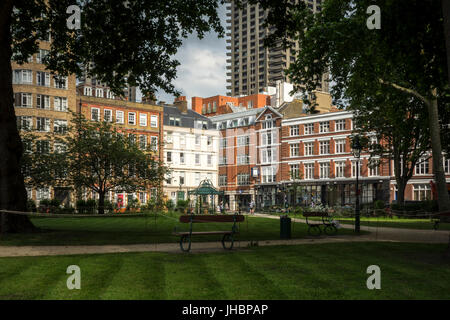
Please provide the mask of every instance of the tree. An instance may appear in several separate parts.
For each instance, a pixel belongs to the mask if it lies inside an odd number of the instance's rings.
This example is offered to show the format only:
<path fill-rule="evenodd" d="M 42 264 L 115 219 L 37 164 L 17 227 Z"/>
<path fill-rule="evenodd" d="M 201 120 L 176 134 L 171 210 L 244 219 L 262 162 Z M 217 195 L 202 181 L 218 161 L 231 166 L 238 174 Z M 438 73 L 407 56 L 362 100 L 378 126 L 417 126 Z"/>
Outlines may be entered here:
<path fill-rule="evenodd" d="M 96 192 L 99 196 L 98 208 L 99 214 L 104 214 L 105 195 L 111 191 L 123 191 L 128 192 L 147 191 L 151 188 L 158 188 L 161 184 L 167 169 L 158 159 L 153 145 L 143 147 L 138 145 L 132 132 L 127 137 L 125 132 L 120 131 L 112 126 L 109 122 L 93 122 L 86 120 L 82 114 L 73 114 L 73 124 L 66 135 L 52 137 L 53 148 L 43 153 L 35 151 L 27 154 L 23 159 L 31 159 L 26 162 L 28 167 L 28 181 L 31 185 L 38 186 L 58 185 L 73 186 L 78 190 L 85 189 Z"/>
<path fill-rule="evenodd" d="M 79 76 L 86 67 L 88 74 L 109 85 L 117 95 L 121 95 L 124 84 L 139 85 L 144 94 L 161 89 L 171 93 L 178 93 L 171 82 L 176 76 L 176 69 L 179 63 L 172 58 L 182 43 L 182 39 L 195 31 L 201 39 L 206 32 L 213 30 L 224 35 L 217 12 L 218 0 L 182 0 L 160 1 L 134 0 L 125 1 L 37 0 L 1 0 L 0 8 L 0 154 L 0 209 L 25 211 L 26 205 L 26 193 L 23 178 L 20 169 L 22 150 L 21 140 L 17 129 L 13 103 L 11 59 L 23 63 L 38 50 L 38 41 L 47 37 L 49 31 L 52 39 L 50 51 L 44 62 L 51 71 L 64 76 L 73 73 Z M 4 231 L 15 232 L 32 230 L 33 226 L 26 216 L 10 215 L 3 215 Z M 65 12 L 70 5 L 78 5 L 81 9 L 81 28 L 73 30 L 67 28 L 67 19 L 71 16 Z"/>
<path fill-rule="evenodd" d="M 429 129 L 427 123 L 422 119 L 426 117 L 423 103 L 417 99 L 394 89 L 389 90 L 385 89 L 369 96 L 361 96 L 350 101 L 350 109 L 354 110 L 354 131 L 362 136 L 361 142 L 370 153 L 369 167 L 373 168 L 378 167 L 383 160 L 394 161 L 394 174 L 398 189 L 397 202 L 403 204 L 405 188 L 415 171 L 416 164 L 430 160 L 427 154 L 430 149 Z"/>
<path fill-rule="evenodd" d="M 124 132 L 120 132 L 107 122 L 92 122 L 85 119 L 82 115 L 78 114 L 74 118 L 73 132 L 65 137 L 64 143 L 67 147 L 66 155 L 67 173 L 67 181 L 78 187 L 84 187 L 99 194 L 99 214 L 104 214 L 104 207 L 105 195 L 111 191 L 124 191 L 129 192 L 146 191 L 153 187 L 156 188 L 160 186 L 164 177 L 166 169 L 162 162 L 158 160 L 157 153 L 153 151 L 155 146 L 150 145 L 143 150 L 138 145 L 133 132 L 126 136 Z"/>
<path fill-rule="evenodd" d="M 367 25 L 368 15 L 367 10 L 374 2 L 369 0 L 328 0 L 323 3 L 321 12 L 314 15 L 302 1 L 296 4 L 290 1 L 254 0 L 265 8 L 272 9 L 266 22 L 274 27 L 275 31 L 267 40 L 266 45 L 281 38 L 288 47 L 291 39 L 298 40 L 300 49 L 297 53 L 296 62 L 287 70 L 287 74 L 296 85 L 295 89 L 311 92 L 320 84 L 321 75 L 329 71 L 336 85 L 332 87 L 331 93 L 337 103 L 343 105 L 345 101 L 364 95 L 376 94 L 377 90 L 392 89 L 405 93 L 420 100 L 426 106 L 427 118 L 421 121 L 428 121 L 432 151 L 434 174 L 437 186 L 439 207 L 441 211 L 450 210 L 450 200 L 447 192 L 443 167 L 439 115 L 443 108 L 448 108 L 448 103 L 442 103 L 449 92 L 446 51 L 444 37 L 442 2 L 430 0 L 383 0 L 376 3 L 381 9 L 381 29 L 369 29 Z M 278 19 L 281 14 L 284 18 Z"/>

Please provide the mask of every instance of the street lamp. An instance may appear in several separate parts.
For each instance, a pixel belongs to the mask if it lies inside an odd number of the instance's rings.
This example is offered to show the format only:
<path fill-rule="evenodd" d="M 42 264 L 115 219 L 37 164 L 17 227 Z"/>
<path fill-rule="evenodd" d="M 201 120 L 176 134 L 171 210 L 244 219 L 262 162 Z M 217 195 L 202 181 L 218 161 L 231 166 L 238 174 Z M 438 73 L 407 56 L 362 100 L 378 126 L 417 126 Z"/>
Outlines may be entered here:
<path fill-rule="evenodd" d="M 359 192 L 359 163 L 362 147 L 360 141 L 359 135 L 355 135 L 353 138 L 352 147 L 352 152 L 354 156 L 356 159 L 356 193 L 355 214 L 355 232 L 358 233 L 360 232 L 360 213 Z"/>

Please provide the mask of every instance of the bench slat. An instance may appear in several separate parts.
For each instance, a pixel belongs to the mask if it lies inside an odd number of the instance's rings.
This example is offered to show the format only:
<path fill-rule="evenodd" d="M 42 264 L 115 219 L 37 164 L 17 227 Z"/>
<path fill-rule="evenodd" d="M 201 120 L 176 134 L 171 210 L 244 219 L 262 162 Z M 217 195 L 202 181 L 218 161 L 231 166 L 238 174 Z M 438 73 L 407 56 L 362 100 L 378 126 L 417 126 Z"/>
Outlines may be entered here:
<path fill-rule="evenodd" d="M 207 235 L 224 234 L 230 234 L 234 233 L 231 231 L 203 231 L 199 232 L 192 232 L 192 235 Z M 174 232 L 173 235 L 179 236 L 188 235 L 191 233 L 189 232 Z M 234 232 L 235 233 L 233 234 L 238 234 L 238 232 Z"/>
<path fill-rule="evenodd" d="M 327 217 L 328 215 L 328 213 L 324 212 L 310 212 L 306 213 L 303 213 L 303 216 L 306 217 Z"/>
<path fill-rule="evenodd" d="M 191 218 L 193 218 L 193 223 L 198 223 L 219 222 L 240 222 L 244 221 L 244 216 L 242 215 L 181 215 L 179 221 L 182 223 L 189 223 L 191 222 Z"/>

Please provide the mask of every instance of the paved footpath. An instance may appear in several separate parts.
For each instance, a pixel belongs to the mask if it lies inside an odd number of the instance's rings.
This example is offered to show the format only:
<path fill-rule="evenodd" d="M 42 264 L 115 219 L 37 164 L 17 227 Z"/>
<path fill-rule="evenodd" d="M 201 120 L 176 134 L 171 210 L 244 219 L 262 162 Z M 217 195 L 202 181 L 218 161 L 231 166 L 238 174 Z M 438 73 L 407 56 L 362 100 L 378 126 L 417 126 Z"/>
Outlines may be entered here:
<path fill-rule="evenodd" d="M 360 230 L 369 231 L 370 234 L 358 236 L 345 235 L 331 236 L 311 237 L 299 239 L 285 240 L 257 240 L 258 246 L 266 246 L 287 245 L 312 244 L 346 242 L 360 242 L 375 241 L 398 242 L 423 243 L 448 243 L 450 235 L 450 231 L 446 230 L 427 230 L 407 229 L 380 227 L 372 227 L 362 226 Z M 41 256 L 68 255 L 89 254 L 117 253 L 136 252 L 153 252 L 182 253 L 178 243 L 161 243 L 157 244 L 114 245 L 95 245 L 73 246 L 0 246 L 0 257 Z M 191 253 L 223 252 L 221 244 L 218 240 L 217 242 L 192 242 Z M 235 250 L 242 250 L 247 248 L 251 245 L 250 241 L 235 241 Z M 264 214 L 255 214 L 255 216 L 268 218 L 279 219 L 279 216 L 275 216 Z M 353 225 L 341 225 L 342 228 L 353 229 Z M 304 220 L 295 218 L 293 223 L 302 222 L 306 222 Z"/>

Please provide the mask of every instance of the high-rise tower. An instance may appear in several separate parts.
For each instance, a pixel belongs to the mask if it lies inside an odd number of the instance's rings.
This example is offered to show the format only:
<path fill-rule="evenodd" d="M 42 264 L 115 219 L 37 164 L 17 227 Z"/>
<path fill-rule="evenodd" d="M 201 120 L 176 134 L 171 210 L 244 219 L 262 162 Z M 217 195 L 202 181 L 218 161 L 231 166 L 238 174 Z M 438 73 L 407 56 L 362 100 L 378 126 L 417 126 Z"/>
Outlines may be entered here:
<path fill-rule="evenodd" d="M 264 39 L 270 30 L 263 27 L 264 20 L 267 16 L 267 11 L 259 7 L 259 5 L 244 4 L 243 8 L 240 8 L 231 0 L 226 4 L 227 16 L 227 94 L 232 96 L 249 95 L 261 92 L 266 86 L 275 86 L 278 80 L 289 82 L 289 80 L 284 73 L 284 69 L 288 68 L 295 58 L 291 49 L 284 49 L 280 41 L 274 47 L 268 48 L 264 48 Z M 322 0 L 305 0 L 310 9 L 316 12 L 321 10 Z M 321 88 L 317 88 L 322 91 L 328 91 L 328 82 L 323 80 Z M 299 49 L 298 44 L 294 43 L 295 50 Z"/>

